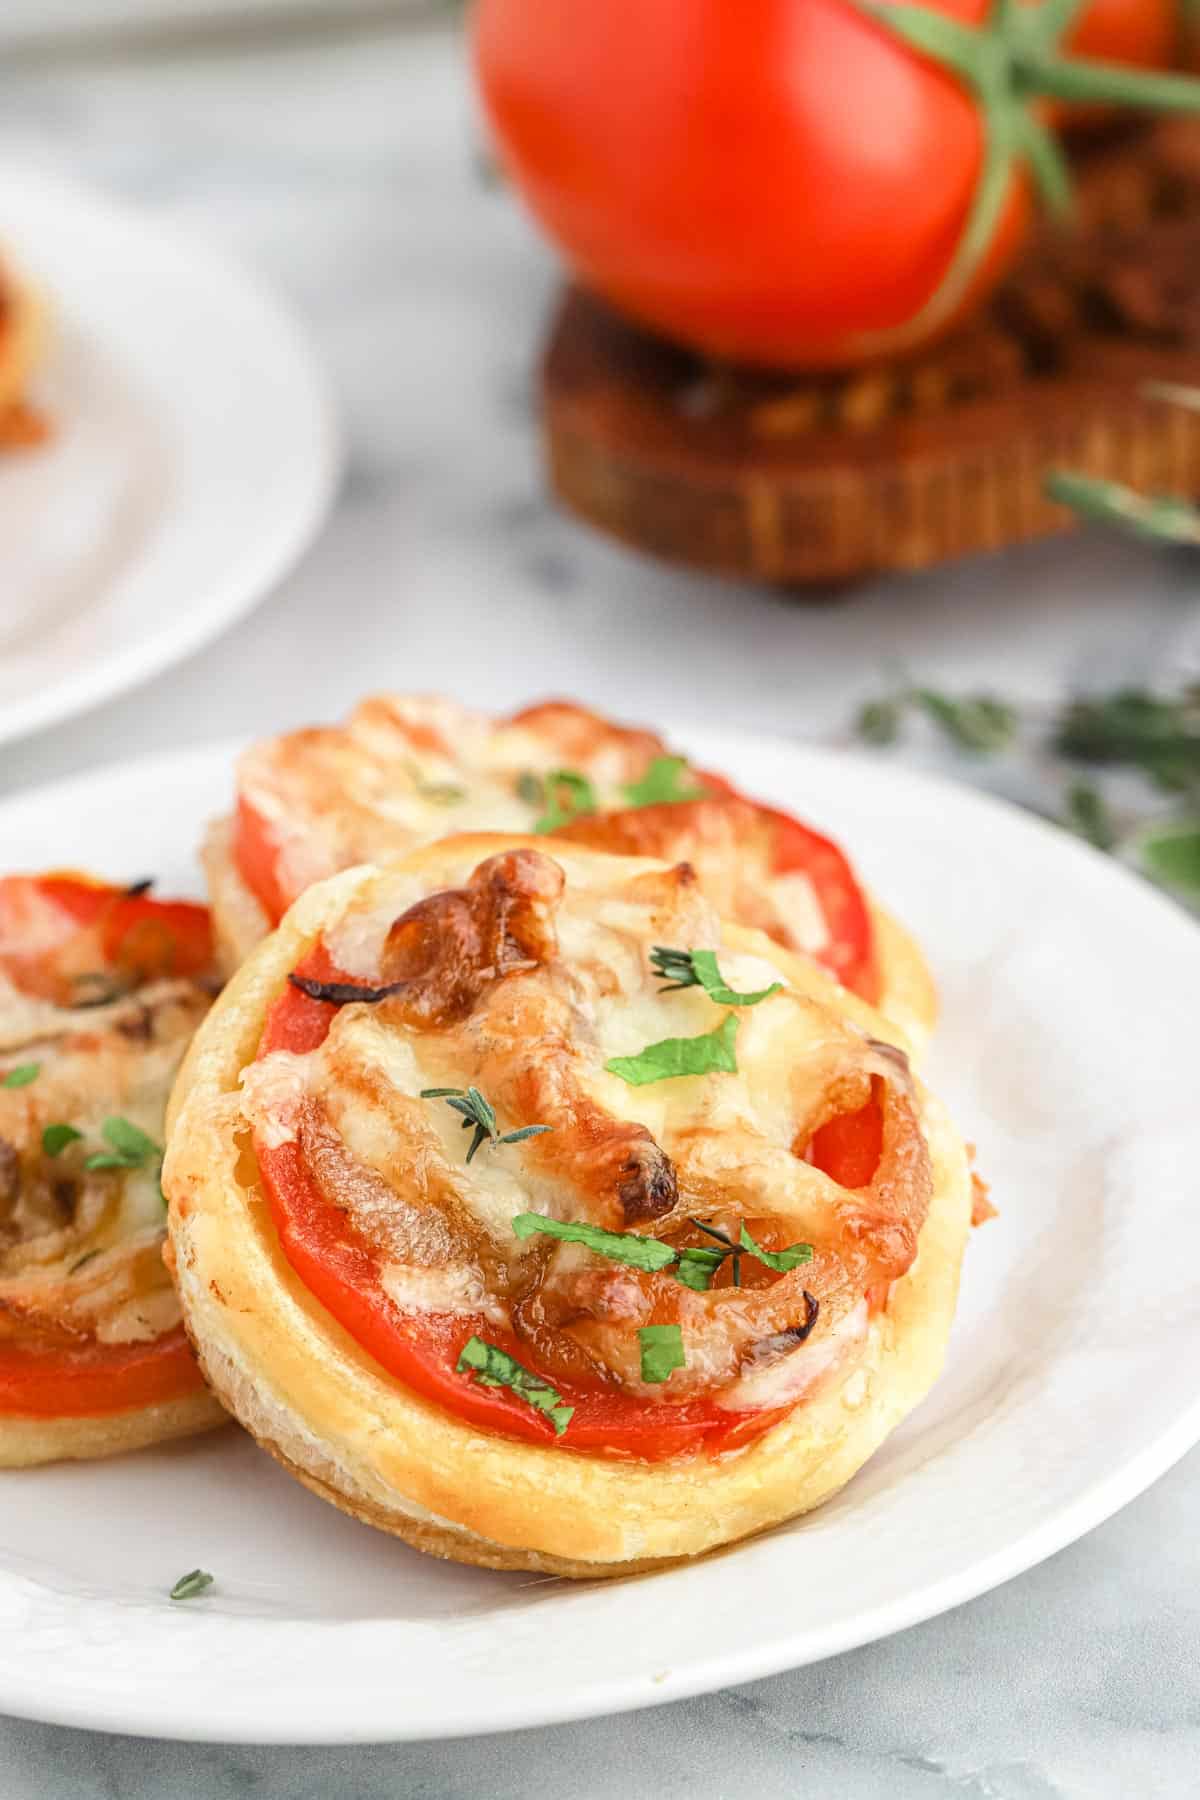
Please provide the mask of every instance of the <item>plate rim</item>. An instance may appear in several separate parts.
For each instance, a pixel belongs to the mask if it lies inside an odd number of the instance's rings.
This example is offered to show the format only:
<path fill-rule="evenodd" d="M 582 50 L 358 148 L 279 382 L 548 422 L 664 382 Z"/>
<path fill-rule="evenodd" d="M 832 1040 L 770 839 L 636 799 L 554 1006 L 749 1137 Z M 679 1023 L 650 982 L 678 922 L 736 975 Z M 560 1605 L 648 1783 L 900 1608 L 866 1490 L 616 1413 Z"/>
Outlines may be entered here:
<path fill-rule="evenodd" d="M 340 1745 L 437 1741 L 555 1725 L 662 1705 L 826 1660 L 939 1616 L 1022 1574 L 1094 1529 L 1151 1486 L 1200 1441 L 1200 1393 L 1153 1438 L 1045 1519 L 961 1569 L 823 1628 L 820 1643 L 802 1645 L 802 1631 L 732 1651 L 714 1651 L 689 1661 L 684 1671 L 657 1676 L 644 1669 L 518 1704 L 501 1692 L 473 1698 L 470 1713 L 425 1708 L 419 1727 L 392 1712 L 383 1721 L 378 1699 L 375 1722 L 360 1717 L 340 1726 L 323 1718 L 286 1716 L 286 1706 L 250 1725 L 214 1719 L 208 1694 L 192 1709 L 186 1692 L 170 1697 L 174 1712 L 163 1712 L 161 1695 L 151 1706 L 134 1694 L 115 1717 L 111 1697 L 67 1696 L 49 1703 L 44 1689 L 22 1692 L 11 1670 L 0 1670 L 0 1709 L 46 1723 L 182 1741 L 275 1745 Z M 1048 841 L 1103 879 L 1123 887 L 1186 934 L 1192 927 L 1184 910 L 1132 871 L 1059 828 L 995 794 L 903 763 L 883 763 L 861 752 L 695 722 L 669 725 L 673 740 L 713 746 L 779 752 L 814 770 L 851 764 L 878 784 L 996 814 Z M 157 754 L 141 753 L 18 791 L 0 799 L 0 822 L 27 807 L 35 809 L 152 771 L 157 785 L 204 777 L 222 763 L 227 770 L 247 739 L 237 736 Z M 318 1621 L 317 1632 L 387 1631 L 388 1621 Z M 0 1593 L 12 1573 L 0 1568 Z"/>
<path fill-rule="evenodd" d="M 293 400 L 306 414 L 310 443 L 304 471 L 270 533 L 246 540 L 220 577 L 214 578 L 183 607 L 171 608 L 171 629 L 147 634 L 19 699 L 7 699 L 0 711 L 0 744 L 16 741 L 66 722 L 133 691 L 225 634 L 268 596 L 313 543 L 328 516 L 341 483 L 346 453 L 345 432 L 330 376 L 303 319 L 252 266 L 203 234 L 156 215 L 153 209 L 36 164 L 18 163 L 0 178 L 0 202 L 9 193 L 36 200 L 42 194 L 48 206 L 85 212 L 98 223 L 148 238 L 170 254 L 216 280 L 271 335 L 289 363 Z M 36 266 L 37 248 L 33 242 L 28 261 Z M 23 269 L 26 259 L 19 245 L 16 260 Z"/>

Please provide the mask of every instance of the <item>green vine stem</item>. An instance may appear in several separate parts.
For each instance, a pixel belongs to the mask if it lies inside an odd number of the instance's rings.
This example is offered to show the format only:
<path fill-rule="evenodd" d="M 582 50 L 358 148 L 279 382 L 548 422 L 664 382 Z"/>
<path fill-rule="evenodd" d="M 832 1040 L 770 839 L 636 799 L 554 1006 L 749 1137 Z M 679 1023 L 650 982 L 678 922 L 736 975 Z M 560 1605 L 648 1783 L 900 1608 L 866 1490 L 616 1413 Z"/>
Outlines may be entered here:
<path fill-rule="evenodd" d="M 1069 203 L 1069 177 L 1053 132 L 1038 114 L 1035 103 L 1043 99 L 1135 106 L 1156 112 L 1200 112 L 1200 79 L 1074 57 L 1062 50 L 1062 41 L 1077 16 L 1082 0 L 1045 0 L 1035 7 L 1020 0 L 993 0 L 987 20 L 970 26 L 930 7 L 893 0 L 849 0 L 866 18 L 960 80 L 977 98 L 982 113 L 983 155 L 969 215 L 948 269 L 934 294 L 903 328 L 864 335 L 854 341 L 857 353 L 894 352 L 917 344 L 952 317 L 968 293 L 993 240 L 1018 170 L 1027 170 L 1038 193 L 1049 207 L 1061 213 Z"/>

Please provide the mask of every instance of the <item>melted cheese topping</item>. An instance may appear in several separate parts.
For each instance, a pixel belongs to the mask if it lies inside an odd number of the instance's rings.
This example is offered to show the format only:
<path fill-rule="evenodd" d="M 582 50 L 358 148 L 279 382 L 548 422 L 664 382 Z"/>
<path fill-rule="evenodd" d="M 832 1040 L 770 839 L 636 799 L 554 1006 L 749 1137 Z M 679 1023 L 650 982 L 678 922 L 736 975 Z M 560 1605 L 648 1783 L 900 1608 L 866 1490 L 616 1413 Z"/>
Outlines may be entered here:
<path fill-rule="evenodd" d="M 0 974 L 0 1069 L 36 1062 L 39 1072 L 27 1086 L 0 1089 L 0 1304 L 10 1317 L 38 1330 L 88 1335 L 107 1345 L 154 1338 L 180 1322 L 178 1302 L 160 1257 L 165 1223 L 157 1156 L 150 1155 L 136 1168 L 87 1170 L 86 1161 L 114 1149 L 102 1134 L 105 1120 L 119 1116 L 161 1146 L 167 1098 L 187 1045 L 210 1001 L 198 983 L 163 979 L 101 1007 L 65 1008 L 24 996 Z M 42 1143 L 46 1127 L 62 1124 L 81 1134 L 52 1157 Z"/>
<path fill-rule="evenodd" d="M 483 856 L 479 841 L 447 840 L 410 867 L 376 873 L 323 938 L 339 968 L 374 986 L 397 980 L 390 947 L 409 908 L 459 908 L 536 893 L 538 942 L 523 941 L 511 969 L 481 968 L 469 1004 L 460 999 L 466 939 L 458 940 L 445 970 L 418 970 L 399 998 L 341 1006 L 318 1049 L 267 1054 L 244 1073 L 240 1108 L 263 1148 L 298 1139 L 325 1190 L 378 1255 L 381 1288 L 399 1310 L 483 1311 L 518 1328 L 531 1283 L 572 1343 L 626 1389 L 662 1400 L 664 1389 L 642 1383 L 636 1327 L 671 1316 L 681 1323 L 688 1365 L 671 1378 L 669 1399 L 711 1390 L 732 1408 L 765 1410 L 806 1394 L 865 1340 L 865 1293 L 895 1249 L 876 1246 L 871 1235 L 910 1231 L 910 1262 L 929 1193 L 929 1171 L 904 1060 L 828 1004 L 834 990 L 818 975 L 799 981 L 796 963 L 761 938 L 758 950 L 721 953 L 722 976 L 737 992 L 781 984 L 759 1005 L 737 1009 L 736 1069 L 632 1085 L 605 1065 L 665 1039 L 710 1036 L 731 1013 L 696 986 L 664 993 L 649 959 L 654 946 L 720 949 L 724 928 L 686 868 L 669 869 L 530 839 Z M 670 1277 L 631 1270 L 582 1246 L 514 1236 L 512 1219 L 529 1212 L 617 1231 L 641 1231 L 703 1245 L 690 1222 L 698 1217 L 737 1232 L 744 1221 L 764 1247 L 809 1241 L 814 1259 L 794 1272 L 697 1294 Z M 884 1093 L 884 1151 L 873 1189 L 849 1192 L 802 1154 L 827 1119 L 862 1106 L 873 1093 Z M 471 1135 L 458 1111 L 422 1091 L 477 1087 L 495 1107 L 499 1134 L 538 1124 L 550 1131 L 515 1144 L 485 1143 L 466 1161 Z M 809 1294 L 818 1299 L 820 1318 L 811 1339 L 801 1336 Z M 453 998 L 439 1014 L 434 989 L 443 977 Z"/>
<path fill-rule="evenodd" d="M 791 947 L 819 957 L 831 947 L 827 923 L 812 882 L 801 872 L 774 875 L 775 833 L 751 803 L 721 795 L 711 797 L 699 808 L 685 804 L 639 812 L 630 791 L 667 747 L 657 735 L 620 726 L 567 702 L 538 707 L 504 724 L 441 697 L 384 695 L 364 701 L 341 727 L 303 730 L 259 744 L 242 758 L 238 770 L 239 794 L 265 824 L 274 847 L 275 882 L 289 901 L 318 880 L 361 862 L 382 863 L 453 832 L 531 832 L 548 807 L 539 786 L 554 770 L 569 769 L 584 775 L 594 790 L 595 810 L 567 825 L 567 834 L 600 848 L 692 861 L 711 900 L 724 916 L 757 926 Z M 347 972 L 365 973 L 378 950 L 365 920 L 348 921 L 338 940 L 339 963 Z M 696 788 L 696 779 L 684 772 L 684 791 Z M 562 801 L 568 812 L 574 800 L 564 789 Z"/>

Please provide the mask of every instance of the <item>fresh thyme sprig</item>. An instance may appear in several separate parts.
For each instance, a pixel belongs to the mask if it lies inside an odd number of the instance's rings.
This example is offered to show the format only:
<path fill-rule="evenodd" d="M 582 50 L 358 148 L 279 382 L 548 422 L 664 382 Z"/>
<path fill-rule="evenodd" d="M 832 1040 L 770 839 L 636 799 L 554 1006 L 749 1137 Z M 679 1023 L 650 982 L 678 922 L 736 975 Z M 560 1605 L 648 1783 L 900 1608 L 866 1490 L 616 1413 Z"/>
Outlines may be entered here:
<path fill-rule="evenodd" d="M 1165 494 L 1146 495 L 1121 483 L 1090 476 L 1078 471 L 1054 468 L 1045 478 L 1045 491 L 1048 497 L 1067 507 L 1087 521 L 1113 525 L 1140 538 L 1168 545 L 1200 546 L 1200 509 L 1185 496 Z M 1195 412 L 1200 411 L 1200 388 L 1167 381 L 1147 381 L 1140 386 L 1144 397 Z"/>
<path fill-rule="evenodd" d="M 1192 906 L 1200 905 L 1200 684 L 1190 684 L 1172 696 L 1135 688 L 1071 699 L 1053 715 L 1036 720 L 1033 747 L 1057 761 L 1064 772 L 1060 822 L 1098 849 L 1115 853 Z M 956 746 L 992 755 L 1008 746 L 1008 739 L 988 744 L 986 729 L 975 734 L 970 722 L 983 718 L 981 697 L 956 698 L 925 689 L 904 688 L 862 707 L 855 724 L 859 737 L 879 747 L 897 742 L 907 714 L 917 706 L 944 729 Z M 1080 767 L 1135 771 L 1161 793 L 1184 797 L 1182 809 L 1165 818 L 1160 810 L 1118 821 L 1099 786 L 1074 772 Z M 1017 725 L 1016 710 L 988 698 L 987 707 L 1003 707 Z"/>
<path fill-rule="evenodd" d="M 658 990 L 661 995 L 695 986 L 701 986 L 716 1004 L 738 1007 L 754 1006 L 781 990 L 783 983 L 776 981 L 762 989 L 747 993 L 738 992 L 730 988 L 721 975 L 715 951 L 707 950 L 684 950 L 655 945 L 651 951 L 649 960 L 657 977 L 666 984 Z"/>
<path fill-rule="evenodd" d="M 433 1088 L 421 1091 L 421 1099 L 444 1099 L 449 1106 L 462 1115 L 462 1129 L 474 1132 L 465 1160 L 469 1164 L 481 1146 L 487 1142 L 493 1147 L 517 1143 L 550 1131 L 552 1127 L 540 1124 L 530 1125 L 504 1134 L 500 1133 L 496 1114 L 490 1103 L 478 1088 L 471 1086 L 467 1088 Z"/>

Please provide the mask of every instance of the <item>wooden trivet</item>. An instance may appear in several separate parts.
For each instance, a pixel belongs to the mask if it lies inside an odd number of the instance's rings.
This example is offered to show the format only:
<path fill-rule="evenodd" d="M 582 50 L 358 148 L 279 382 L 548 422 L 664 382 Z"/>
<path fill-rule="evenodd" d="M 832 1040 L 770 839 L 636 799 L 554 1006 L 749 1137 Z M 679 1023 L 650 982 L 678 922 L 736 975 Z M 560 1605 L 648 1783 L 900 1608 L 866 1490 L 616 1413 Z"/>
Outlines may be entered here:
<path fill-rule="evenodd" d="M 1144 491 L 1200 492 L 1200 416 L 1146 397 L 1142 386 L 1153 379 L 1200 386 L 1200 124 L 1177 120 L 1092 152 L 1078 172 L 1078 220 L 1069 235 L 1044 230 L 983 317 L 920 357 L 833 377 L 760 376 L 705 362 L 625 323 L 599 301 L 577 290 L 568 292 L 552 332 L 543 366 L 543 420 L 550 475 L 559 495 L 582 517 L 636 547 L 674 561 L 787 586 L 850 581 L 880 570 L 916 568 L 1069 529 L 1074 516 L 1043 496 L 1043 476 L 1055 465 L 1126 482 Z"/>

